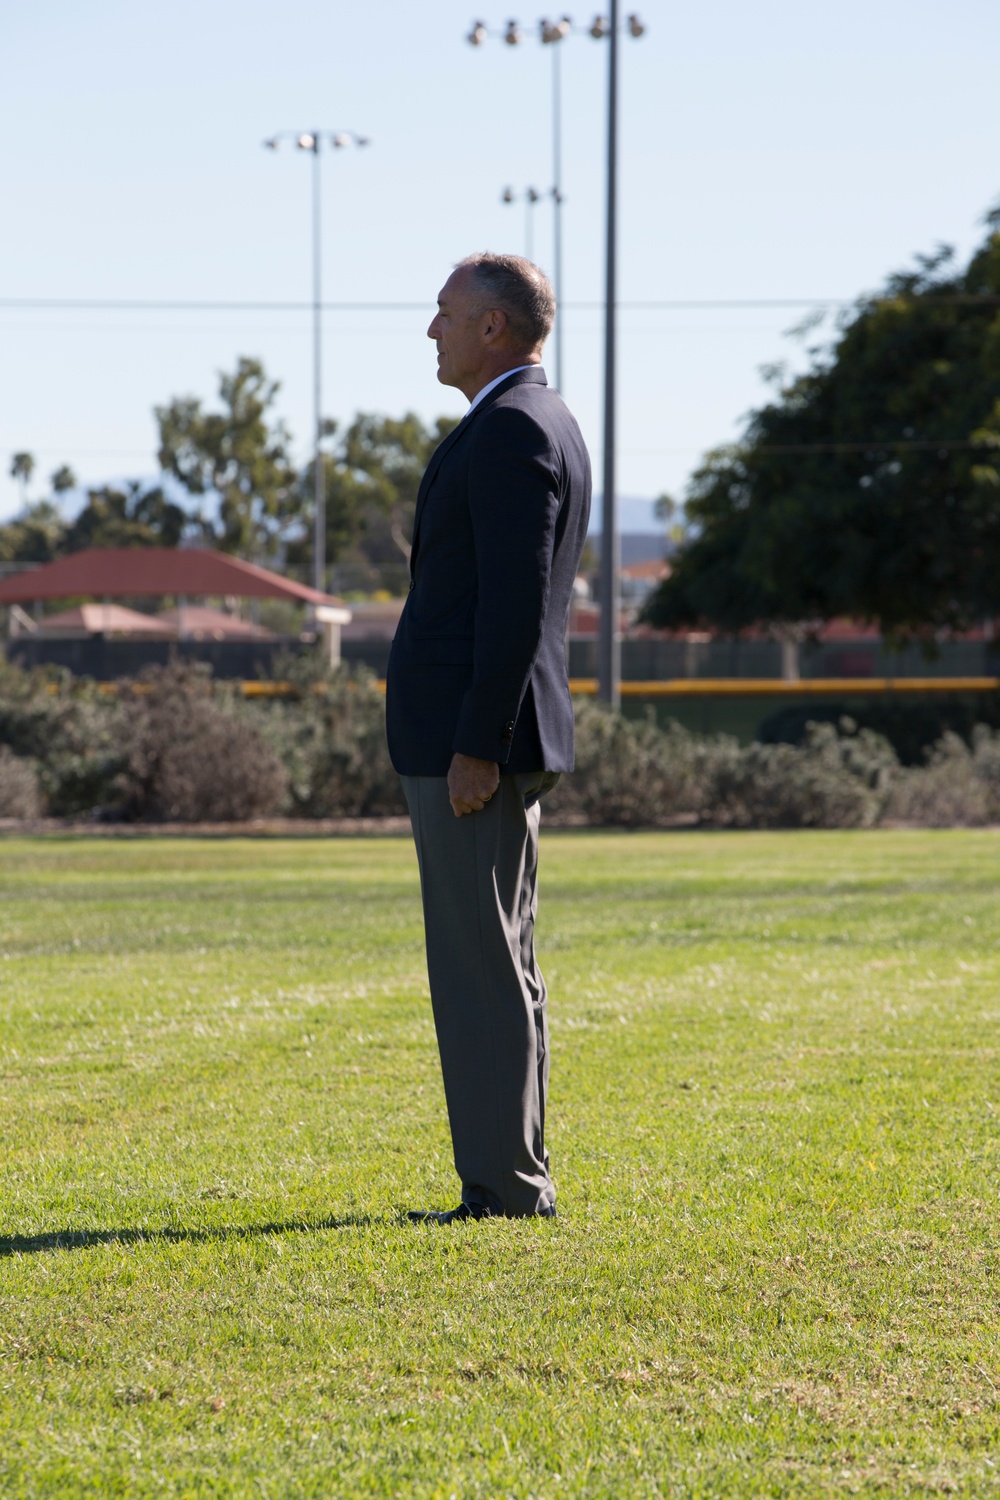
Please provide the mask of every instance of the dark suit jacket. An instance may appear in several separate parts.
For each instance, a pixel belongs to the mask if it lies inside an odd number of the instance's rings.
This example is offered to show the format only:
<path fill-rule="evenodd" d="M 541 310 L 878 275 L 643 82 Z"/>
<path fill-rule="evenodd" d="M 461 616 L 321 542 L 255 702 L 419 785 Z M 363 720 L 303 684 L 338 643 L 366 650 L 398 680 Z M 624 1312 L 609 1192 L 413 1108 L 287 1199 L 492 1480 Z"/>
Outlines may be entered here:
<path fill-rule="evenodd" d="M 387 676 L 387 734 L 393 766 L 402 775 L 445 776 L 455 752 L 497 762 L 508 772 L 573 769 L 573 715 L 566 670 L 565 637 L 572 592 L 588 525 L 591 489 L 589 459 L 577 423 L 538 366 L 504 379 L 437 447 L 422 481 L 415 514 L 409 594 L 392 647 Z"/>

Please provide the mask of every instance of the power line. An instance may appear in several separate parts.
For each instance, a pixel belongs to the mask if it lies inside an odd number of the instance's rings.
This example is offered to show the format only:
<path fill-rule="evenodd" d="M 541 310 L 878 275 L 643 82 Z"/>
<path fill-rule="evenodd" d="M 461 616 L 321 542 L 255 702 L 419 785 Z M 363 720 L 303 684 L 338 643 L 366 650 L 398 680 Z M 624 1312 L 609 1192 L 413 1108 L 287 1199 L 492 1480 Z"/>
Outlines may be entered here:
<path fill-rule="evenodd" d="M 0 309 L 156 311 L 311 312 L 314 304 L 303 301 L 136 299 L 11 298 L 0 298 Z M 793 309 L 803 307 L 837 307 L 850 305 L 849 299 L 684 299 L 668 301 L 621 301 L 618 305 L 621 309 L 643 311 L 670 310 Z M 433 307 L 427 300 L 418 302 L 386 301 L 339 301 L 321 303 L 322 311 L 431 312 Z M 564 310 L 601 311 L 605 305 L 599 301 L 568 301 L 563 304 Z"/>
<path fill-rule="evenodd" d="M 314 303 L 301 301 L 242 301 L 155 299 L 78 299 L 56 298 L 0 298 L 0 308 L 24 308 L 62 310 L 77 309 L 81 310 L 162 311 L 312 311 Z M 415 311 L 431 310 L 428 302 L 357 302 L 328 302 L 320 304 L 323 310 L 392 311 Z"/>
<path fill-rule="evenodd" d="M 888 451 L 924 451 L 931 452 L 974 451 L 996 454 L 1000 448 L 1000 436 L 995 440 L 908 439 L 898 440 L 875 438 L 865 441 L 782 444 L 734 443 L 718 445 L 716 449 L 676 448 L 626 448 L 621 451 L 631 454 L 648 456 L 663 455 L 679 456 L 693 452 L 706 452 L 726 461 L 739 461 L 741 457 L 751 458 L 760 454 L 787 455 L 873 453 Z"/>
<path fill-rule="evenodd" d="M 995 451 L 1000 446 L 1000 442 L 961 440 L 897 440 L 873 439 L 866 442 L 840 442 L 793 444 L 747 444 L 747 452 L 775 454 L 834 453 L 865 453 L 883 450 L 904 451 L 961 451 L 968 450 Z"/>
<path fill-rule="evenodd" d="M 719 451 L 722 458 L 739 459 L 744 453 L 749 457 L 760 454 L 799 455 L 826 453 L 870 453 L 882 451 L 976 451 L 995 454 L 1000 448 L 1000 441 L 956 439 L 896 440 L 875 438 L 866 441 L 783 444 L 722 445 Z M 154 454 L 155 443 L 147 449 L 85 448 L 70 443 L 59 448 L 36 448 L 32 450 L 38 457 L 65 455 L 95 457 L 149 457 Z M 713 451 L 698 447 L 639 448 L 625 446 L 621 451 L 632 456 L 682 456 Z"/>
<path fill-rule="evenodd" d="M 768 298 L 643 300 L 619 301 L 619 309 L 638 311 L 775 309 L 834 308 L 897 302 L 908 299 L 921 304 L 995 307 L 1000 305 L 1000 295 L 980 294 L 903 294 L 867 298 Z M 207 299 L 121 299 L 0 297 L 0 309 L 157 311 L 312 312 L 314 303 L 305 301 L 229 300 Z M 355 300 L 322 302 L 323 311 L 428 312 L 433 310 L 430 301 L 371 301 Z M 563 305 L 566 310 L 603 311 L 604 302 L 567 300 Z"/>

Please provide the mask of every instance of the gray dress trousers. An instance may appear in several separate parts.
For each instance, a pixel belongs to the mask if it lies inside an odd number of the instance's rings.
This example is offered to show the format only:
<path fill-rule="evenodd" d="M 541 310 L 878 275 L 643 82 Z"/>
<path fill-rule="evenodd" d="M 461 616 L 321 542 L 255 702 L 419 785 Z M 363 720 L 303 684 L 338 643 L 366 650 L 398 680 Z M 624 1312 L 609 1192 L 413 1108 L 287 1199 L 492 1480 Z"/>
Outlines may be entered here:
<path fill-rule="evenodd" d="M 501 775 L 498 789 L 483 810 L 455 818 L 444 777 L 403 776 L 420 870 L 430 988 L 456 1166 L 462 1185 L 462 1201 L 508 1216 L 532 1216 L 549 1208 L 556 1201 L 544 1139 L 545 1104 L 549 1069 L 546 988 L 534 954 L 534 924 L 537 905 L 539 798 L 559 780 L 555 772 Z"/>

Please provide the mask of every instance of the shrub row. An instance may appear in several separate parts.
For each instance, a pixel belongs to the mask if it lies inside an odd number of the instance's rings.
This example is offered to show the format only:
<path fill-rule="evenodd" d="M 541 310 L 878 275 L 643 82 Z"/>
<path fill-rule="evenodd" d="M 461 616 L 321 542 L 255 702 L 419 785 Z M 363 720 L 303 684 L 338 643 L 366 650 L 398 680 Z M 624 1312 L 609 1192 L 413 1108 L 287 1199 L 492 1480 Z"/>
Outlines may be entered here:
<path fill-rule="evenodd" d="M 309 662 L 288 662 L 285 671 L 300 690 L 295 697 L 245 700 L 228 684 L 213 681 L 208 669 L 187 664 L 155 669 L 113 692 L 63 674 L 27 673 L 0 665 L 0 819 L 33 819 L 41 814 L 135 820 L 238 821 L 281 815 L 296 817 L 375 816 L 405 812 L 404 800 L 385 747 L 383 698 L 373 677 L 340 672 L 319 678 Z M 847 721 L 809 725 L 800 745 L 755 743 L 744 747 L 728 736 L 698 737 L 673 724 L 662 730 L 650 719 L 633 721 L 586 702 L 577 707 L 577 772 L 561 781 L 546 803 L 550 817 L 597 825 L 655 827 L 684 822 L 744 828 L 867 827 L 891 820 L 931 826 L 978 825 L 1000 821 L 1000 732 L 979 725 L 969 742 L 947 732 L 919 766 L 902 766 L 887 738 Z"/>
<path fill-rule="evenodd" d="M 578 714 L 578 774 L 557 787 L 556 799 L 589 822 L 630 826 L 663 826 L 684 817 L 716 826 L 771 828 L 786 827 L 864 827 L 879 822 L 894 773 L 902 772 L 887 742 L 865 730 L 858 734 L 852 726 L 810 725 L 801 746 L 755 743 L 745 747 L 729 736 L 698 737 L 674 725 L 660 732 L 651 721 L 635 723 L 586 704 Z"/>
<path fill-rule="evenodd" d="M 231 685 L 213 681 L 209 668 L 186 663 L 150 670 L 108 693 L 100 685 L 52 671 L 28 673 L 0 665 L 0 818 L 29 818 L 43 812 L 59 817 L 88 816 L 107 820 L 242 821 L 279 815 L 308 818 L 405 813 L 405 800 L 385 749 L 383 699 L 374 678 L 338 673 L 317 682 L 306 664 L 289 661 L 286 674 L 301 690 L 297 697 L 245 701 Z"/>

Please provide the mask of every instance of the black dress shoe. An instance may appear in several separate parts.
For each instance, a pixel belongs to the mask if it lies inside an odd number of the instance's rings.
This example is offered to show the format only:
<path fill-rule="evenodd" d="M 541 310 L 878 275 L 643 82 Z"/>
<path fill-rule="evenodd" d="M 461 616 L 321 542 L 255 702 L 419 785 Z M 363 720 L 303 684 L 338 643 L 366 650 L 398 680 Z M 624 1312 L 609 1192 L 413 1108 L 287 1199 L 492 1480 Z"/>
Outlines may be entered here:
<path fill-rule="evenodd" d="M 494 1216 L 489 1209 L 481 1205 L 462 1202 L 454 1209 L 449 1211 L 417 1210 L 409 1210 L 406 1218 L 415 1223 L 431 1223 L 445 1225 L 472 1220 L 476 1221 Z"/>
<path fill-rule="evenodd" d="M 416 1223 L 432 1223 L 442 1225 L 464 1222 L 470 1220 L 477 1221 L 488 1218 L 509 1216 L 494 1213 L 486 1206 L 462 1202 L 454 1209 L 449 1211 L 411 1210 L 407 1213 L 408 1221 Z M 552 1218 L 556 1217 L 556 1206 L 552 1204 L 538 1210 L 534 1216 L 538 1216 Z"/>

